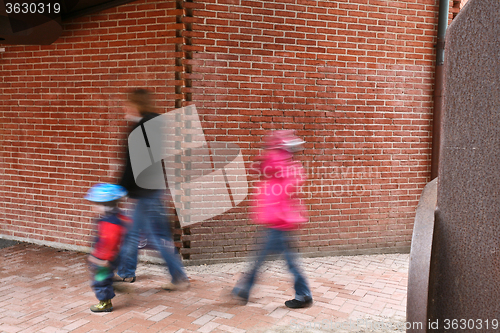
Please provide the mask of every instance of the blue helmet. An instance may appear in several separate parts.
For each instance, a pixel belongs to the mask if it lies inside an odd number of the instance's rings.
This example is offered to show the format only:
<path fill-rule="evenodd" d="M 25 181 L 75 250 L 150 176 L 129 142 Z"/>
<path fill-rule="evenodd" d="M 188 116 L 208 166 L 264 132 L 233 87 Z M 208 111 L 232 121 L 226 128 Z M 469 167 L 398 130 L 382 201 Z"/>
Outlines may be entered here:
<path fill-rule="evenodd" d="M 108 202 L 117 200 L 127 195 L 127 191 L 122 186 L 118 185 L 105 183 L 100 183 L 102 184 L 97 184 L 90 188 L 85 197 L 85 199 L 94 202 Z"/>

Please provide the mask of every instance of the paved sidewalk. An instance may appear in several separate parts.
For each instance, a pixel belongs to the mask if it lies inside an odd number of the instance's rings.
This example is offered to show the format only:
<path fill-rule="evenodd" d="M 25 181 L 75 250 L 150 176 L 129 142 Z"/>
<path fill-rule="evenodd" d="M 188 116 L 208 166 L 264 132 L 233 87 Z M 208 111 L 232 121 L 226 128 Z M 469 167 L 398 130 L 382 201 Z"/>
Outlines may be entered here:
<path fill-rule="evenodd" d="M 162 265 L 139 264 L 136 283 L 130 284 L 119 284 L 117 295 L 113 300 L 114 312 L 102 314 L 90 313 L 89 306 L 97 302 L 90 288 L 85 254 L 58 250 L 41 246 L 21 244 L 0 249 L 0 332 L 71 332 L 75 333 L 94 332 L 314 332 L 404 332 L 403 326 L 405 316 L 407 277 L 409 254 L 400 254 L 328 257 L 302 259 L 302 267 L 309 279 L 315 303 L 311 308 L 292 310 L 284 307 L 284 301 L 292 298 L 294 293 L 292 281 L 283 261 L 276 261 L 266 264 L 246 306 L 237 305 L 228 295 L 235 283 L 247 267 L 246 263 L 187 266 L 187 272 L 192 282 L 191 288 L 185 292 L 167 292 L 159 287 L 169 280 Z"/>

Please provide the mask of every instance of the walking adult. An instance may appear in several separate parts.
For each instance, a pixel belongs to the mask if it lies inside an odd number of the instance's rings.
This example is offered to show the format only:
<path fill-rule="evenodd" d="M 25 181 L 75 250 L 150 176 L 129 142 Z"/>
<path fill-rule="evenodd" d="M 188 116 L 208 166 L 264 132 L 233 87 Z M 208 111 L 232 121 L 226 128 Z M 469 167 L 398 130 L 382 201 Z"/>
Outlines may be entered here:
<path fill-rule="evenodd" d="M 136 201 L 132 217 L 133 223 L 124 240 L 120 254 L 120 262 L 118 267 L 116 280 L 124 282 L 135 282 L 138 257 L 138 250 L 139 238 L 141 234 L 146 236 L 149 243 L 160 252 L 161 256 L 166 263 L 169 272 L 172 278 L 170 282 L 161 287 L 167 290 L 186 290 L 189 286 L 189 281 L 173 241 L 163 201 L 163 190 L 141 188 L 136 182 L 133 172 L 129 148 L 127 144 L 126 166 L 119 184 L 128 191 L 128 196 Z M 140 127 L 145 131 L 143 124 L 159 116 L 154 107 L 150 92 L 144 89 L 136 89 L 128 93 L 128 100 L 124 106 L 125 118 L 135 123 L 129 133 Z M 153 141 L 156 138 L 148 138 Z"/>

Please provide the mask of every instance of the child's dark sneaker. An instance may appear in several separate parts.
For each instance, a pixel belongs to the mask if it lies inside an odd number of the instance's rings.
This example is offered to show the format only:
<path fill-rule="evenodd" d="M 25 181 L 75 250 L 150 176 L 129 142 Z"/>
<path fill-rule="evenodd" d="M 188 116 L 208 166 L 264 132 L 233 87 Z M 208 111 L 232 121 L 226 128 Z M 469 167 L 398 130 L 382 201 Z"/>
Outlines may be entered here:
<path fill-rule="evenodd" d="M 309 307 L 311 306 L 313 302 L 312 297 L 308 296 L 307 295 L 304 299 L 304 301 L 302 301 L 295 299 L 290 300 L 285 302 L 285 305 L 289 308 L 304 308 Z"/>
<path fill-rule="evenodd" d="M 90 310 L 93 312 L 110 312 L 113 310 L 113 306 L 112 305 L 111 300 L 103 300 L 105 301 L 101 301 L 97 304 L 90 307 Z"/>

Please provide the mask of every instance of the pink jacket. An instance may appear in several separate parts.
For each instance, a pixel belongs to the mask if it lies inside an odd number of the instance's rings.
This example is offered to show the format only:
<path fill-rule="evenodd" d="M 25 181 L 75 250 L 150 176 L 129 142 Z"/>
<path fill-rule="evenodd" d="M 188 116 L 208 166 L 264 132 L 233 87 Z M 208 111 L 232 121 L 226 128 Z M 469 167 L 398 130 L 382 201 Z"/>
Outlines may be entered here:
<path fill-rule="evenodd" d="M 299 190 L 305 179 L 305 173 L 301 164 L 293 160 L 293 154 L 284 150 L 278 149 L 271 149 L 265 152 L 260 167 L 262 181 L 257 184 L 257 190 L 253 212 L 253 217 L 255 221 L 268 227 L 283 230 L 288 230 L 296 228 L 302 223 L 307 222 L 306 212 L 306 208 L 297 196 Z"/>

